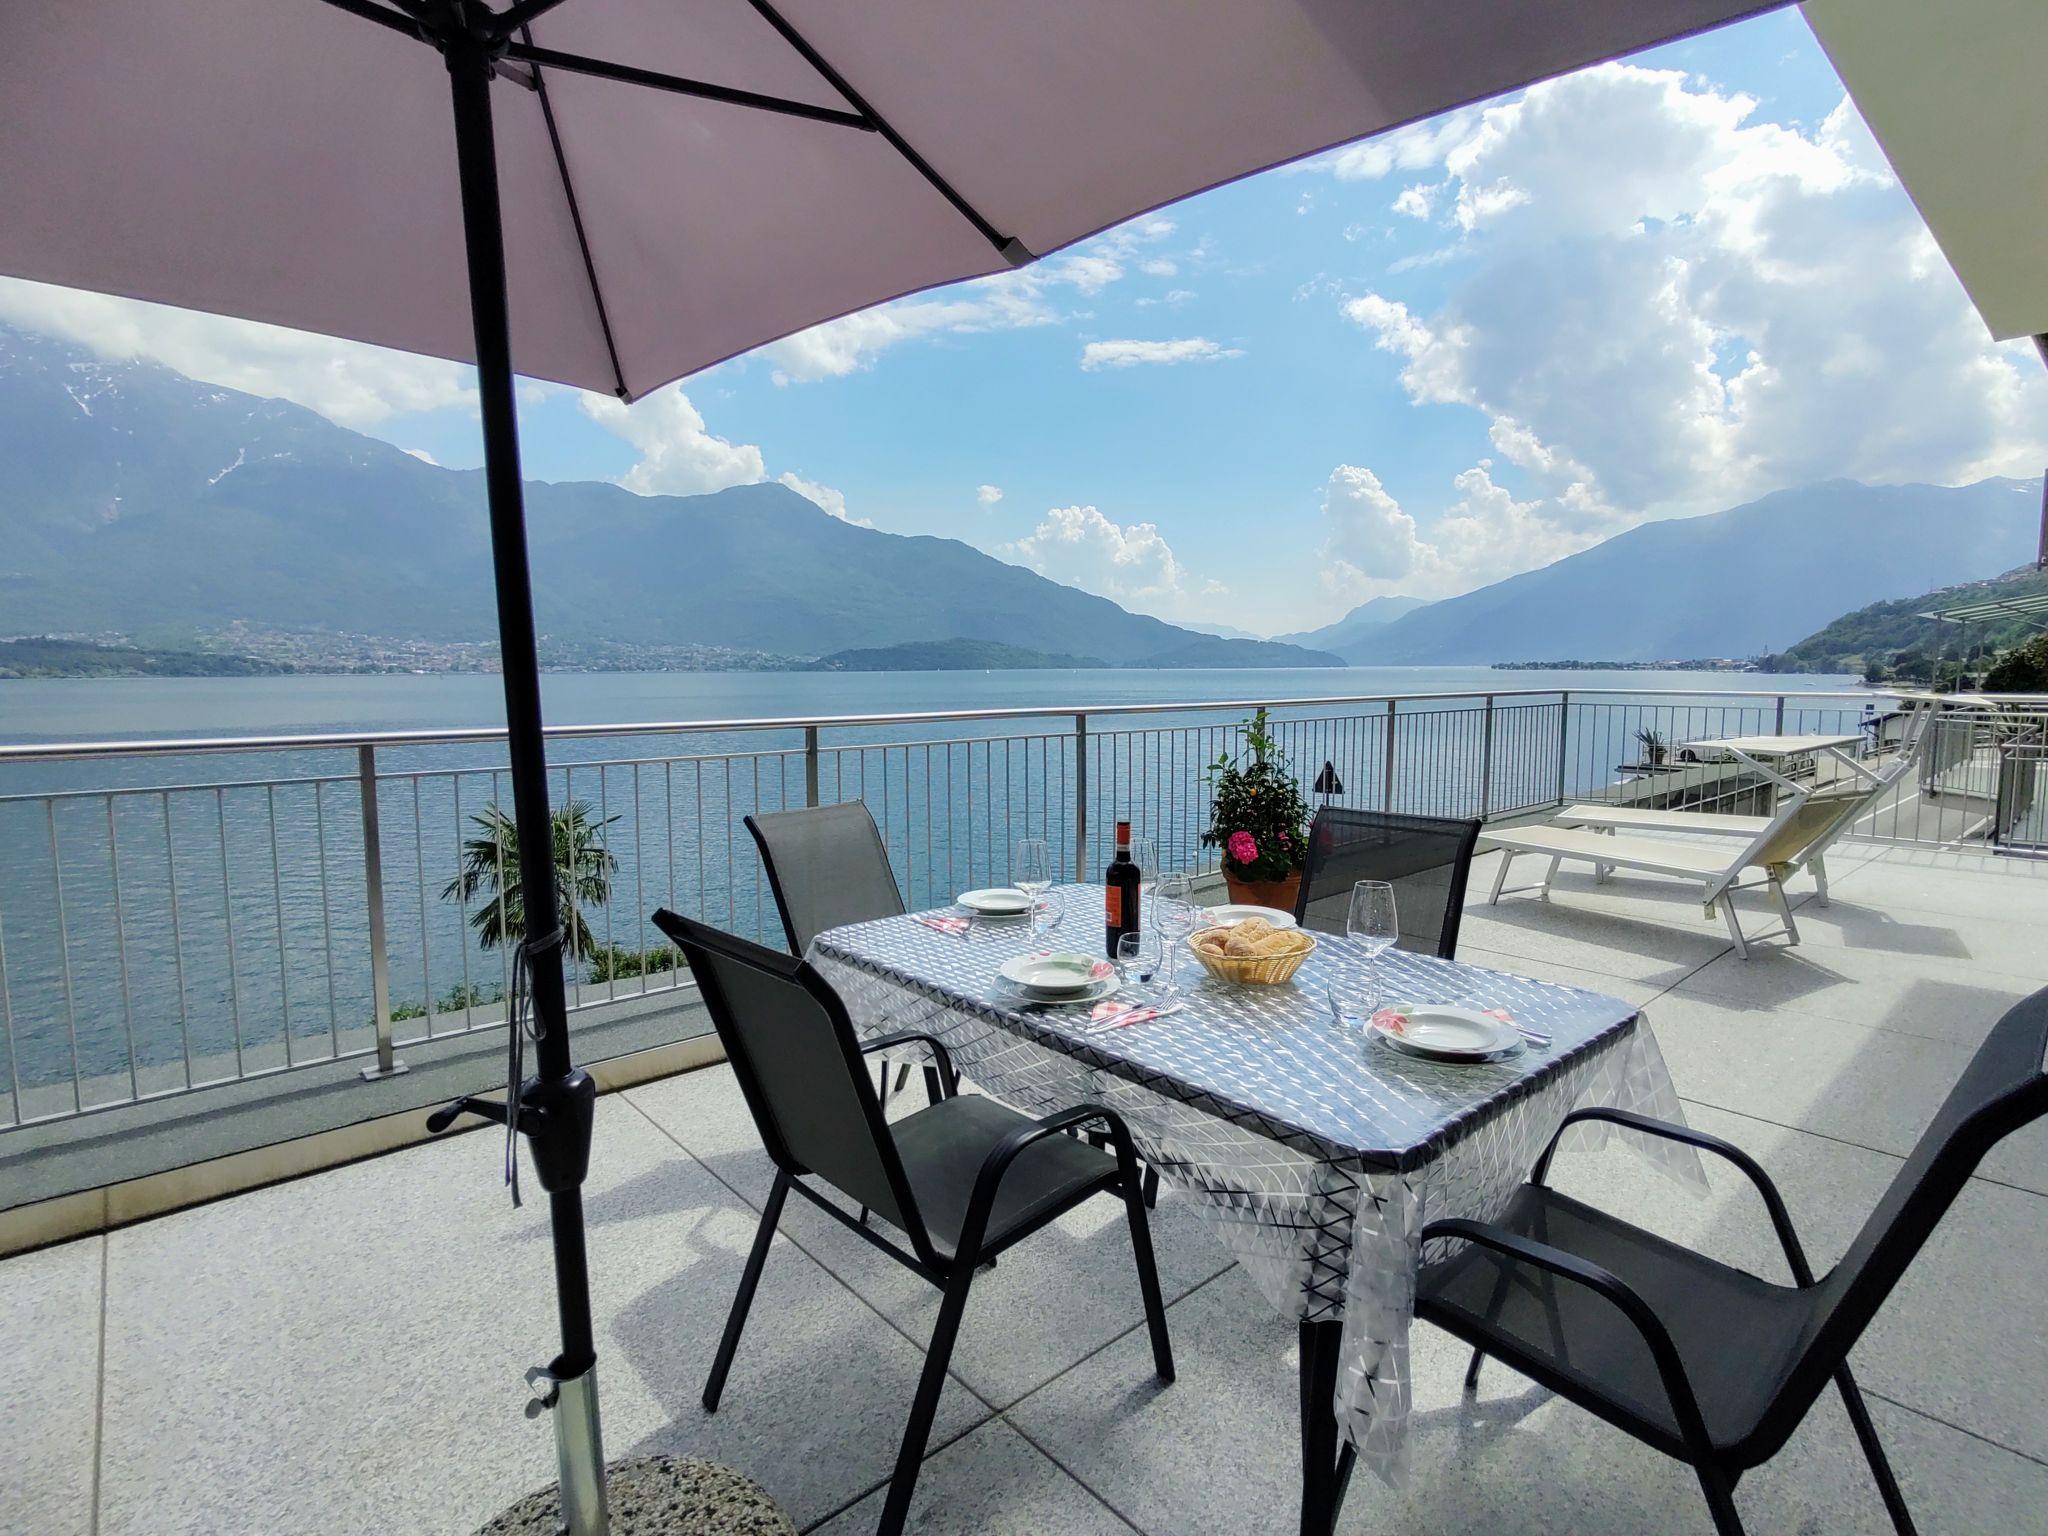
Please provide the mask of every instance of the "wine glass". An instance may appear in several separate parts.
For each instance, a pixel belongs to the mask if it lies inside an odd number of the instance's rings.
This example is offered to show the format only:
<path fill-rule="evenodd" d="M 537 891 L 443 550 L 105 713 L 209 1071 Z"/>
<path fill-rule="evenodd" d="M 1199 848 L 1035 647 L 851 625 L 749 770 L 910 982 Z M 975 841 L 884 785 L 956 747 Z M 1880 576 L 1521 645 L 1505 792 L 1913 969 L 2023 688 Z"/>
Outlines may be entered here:
<path fill-rule="evenodd" d="M 1377 958 L 1398 940 L 1400 930 L 1395 891 L 1386 881 L 1366 880 L 1354 884 L 1347 913 L 1345 934 L 1366 953 L 1369 995 L 1367 1020 L 1378 1012 L 1382 1002 Z"/>
<path fill-rule="evenodd" d="M 1130 846 L 1130 858 L 1139 871 L 1140 881 L 1140 922 L 1131 926 L 1142 927 L 1148 921 L 1147 910 L 1156 895 L 1156 884 L 1160 874 L 1156 840 L 1149 836 L 1138 835 L 1133 837 Z"/>
<path fill-rule="evenodd" d="M 1154 903 L 1154 922 L 1165 950 L 1166 977 L 1163 988 L 1168 996 L 1178 993 L 1175 975 L 1181 940 L 1209 923 L 1208 915 L 1196 901 L 1193 876 L 1184 872 L 1172 872 L 1159 875 Z"/>
<path fill-rule="evenodd" d="M 1116 966 L 1120 981 L 1127 987 L 1134 981 L 1140 984 L 1151 984 L 1158 967 L 1160 938 L 1157 932 L 1148 933 L 1142 928 L 1123 933 L 1118 940 Z"/>
<path fill-rule="evenodd" d="M 1013 850 L 1012 869 L 1013 882 L 1026 898 L 1030 932 L 1035 937 L 1038 929 L 1040 900 L 1050 888 L 1053 880 L 1051 851 L 1048 842 L 1040 837 L 1017 840 Z"/>

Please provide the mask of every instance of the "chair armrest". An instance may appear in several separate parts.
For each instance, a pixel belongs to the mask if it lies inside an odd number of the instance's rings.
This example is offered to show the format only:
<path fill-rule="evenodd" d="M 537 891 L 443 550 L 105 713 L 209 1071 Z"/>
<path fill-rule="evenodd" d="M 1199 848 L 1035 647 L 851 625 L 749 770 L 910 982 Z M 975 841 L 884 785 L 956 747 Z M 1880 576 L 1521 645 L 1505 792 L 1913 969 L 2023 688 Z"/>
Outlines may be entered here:
<path fill-rule="evenodd" d="M 858 1051 L 862 1056 L 909 1042 L 917 1042 L 927 1045 L 933 1053 L 947 1098 L 957 1093 L 957 1075 L 948 1049 L 939 1038 L 929 1032 L 906 1030 L 858 1043 Z"/>
<path fill-rule="evenodd" d="M 1578 1109 L 1567 1115 L 1536 1164 L 1531 1181 L 1543 1185 L 1553 1155 L 1564 1131 L 1576 1123 L 1588 1121 L 1606 1122 L 1713 1153 L 1741 1171 L 1758 1190 L 1783 1249 L 1796 1284 L 1803 1288 L 1812 1286 L 1815 1280 L 1781 1195 L 1763 1168 L 1746 1152 L 1726 1140 L 1693 1129 L 1621 1109 L 1596 1106 Z"/>
<path fill-rule="evenodd" d="M 1137 1188 L 1137 1162 L 1134 1143 L 1124 1118 L 1102 1105 L 1080 1105 L 1038 1119 L 1009 1133 L 989 1151 L 978 1173 L 960 1235 L 956 1256 L 963 1261 L 978 1251 L 1002 1180 L 1019 1155 L 1036 1143 L 1091 1121 L 1104 1123 L 1117 1158 L 1120 1178 L 1131 1188 Z"/>
<path fill-rule="evenodd" d="M 1656 1313 L 1638 1294 L 1607 1269 L 1563 1250 L 1484 1223 L 1461 1218 L 1447 1218 L 1428 1224 L 1419 1236 L 1422 1244 L 1441 1239 L 1456 1239 L 1489 1249 L 1592 1290 L 1613 1305 L 1642 1337 L 1655 1362 L 1682 1434 L 1698 1460 L 1710 1456 L 1711 1446 L 1696 1399 L 1673 1341 Z"/>

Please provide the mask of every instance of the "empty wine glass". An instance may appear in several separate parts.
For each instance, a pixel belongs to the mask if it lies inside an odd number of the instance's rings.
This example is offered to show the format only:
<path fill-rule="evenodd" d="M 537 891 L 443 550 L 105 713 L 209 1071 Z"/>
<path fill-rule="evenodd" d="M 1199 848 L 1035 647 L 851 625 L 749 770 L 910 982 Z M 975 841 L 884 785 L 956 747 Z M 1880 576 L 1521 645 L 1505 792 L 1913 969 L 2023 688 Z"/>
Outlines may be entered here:
<path fill-rule="evenodd" d="M 1346 917 L 1346 935 L 1366 953 L 1369 991 L 1367 1014 L 1368 1020 L 1379 1010 L 1382 1001 L 1377 958 L 1398 940 L 1400 930 L 1395 892 L 1390 884 L 1383 881 L 1367 880 L 1356 882 L 1352 892 Z"/>
<path fill-rule="evenodd" d="M 1157 843 L 1151 836 L 1133 836 L 1130 847 L 1130 857 L 1139 870 L 1140 882 L 1139 920 L 1135 927 L 1142 927 L 1149 923 L 1148 911 L 1156 894 L 1156 884 L 1160 873 L 1158 859 Z"/>
<path fill-rule="evenodd" d="M 1051 850 L 1045 839 L 1027 838 L 1016 841 L 1013 852 L 1012 869 L 1013 882 L 1026 897 L 1028 919 L 1031 933 L 1035 936 L 1038 928 L 1041 899 L 1050 888 L 1053 880 Z"/>
<path fill-rule="evenodd" d="M 1139 929 L 1122 934 L 1118 941 L 1116 963 L 1118 975 L 1123 985 L 1130 986 L 1133 982 L 1143 985 L 1150 985 L 1158 968 L 1160 939 L 1158 933 Z"/>
<path fill-rule="evenodd" d="M 1208 915 L 1196 901 L 1193 877 L 1184 871 L 1160 874 L 1153 904 L 1154 922 L 1160 934 L 1165 953 L 1165 991 L 1169 996 L 1177 993 L 1176 973 L 1179 948 L 1187 936 L 1208 924 Z"/>

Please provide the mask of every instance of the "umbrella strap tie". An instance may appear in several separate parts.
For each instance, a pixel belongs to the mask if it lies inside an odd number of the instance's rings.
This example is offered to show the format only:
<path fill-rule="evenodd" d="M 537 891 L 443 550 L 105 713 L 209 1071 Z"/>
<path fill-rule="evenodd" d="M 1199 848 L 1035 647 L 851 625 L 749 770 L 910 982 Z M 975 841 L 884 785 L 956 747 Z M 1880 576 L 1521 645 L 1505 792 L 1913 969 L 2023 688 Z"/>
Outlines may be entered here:
<path fill-rule="evenodd" d="M 538 1042 L 546 1027 L 532 1007 L 530 966 L 532 956 L 563 945 L 565 934 L 559 924 L 548 933 L 523 939 L 515 949 L 507 1016 L 508 1046 L 504 1175 L 515 1209 L 522 1204 L 519 1176 L 518 1140 L 525 1109 L 522 1099 L 525 1044 L 529 1036 Z"/>

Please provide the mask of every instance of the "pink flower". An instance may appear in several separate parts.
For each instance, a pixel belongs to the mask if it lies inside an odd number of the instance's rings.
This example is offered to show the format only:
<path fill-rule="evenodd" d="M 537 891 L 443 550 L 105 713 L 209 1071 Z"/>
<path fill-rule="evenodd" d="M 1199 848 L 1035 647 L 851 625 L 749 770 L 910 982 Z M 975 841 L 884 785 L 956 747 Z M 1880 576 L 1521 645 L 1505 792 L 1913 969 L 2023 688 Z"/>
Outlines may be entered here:
<path fill-rule="evenodd" d="M 1228 838 L 1227 850 L 1232 860 L 1241 865 L 1247 865 L 1256 861 L 1259 855 L 1258 844 L 1248 831 L 1237 831 Z"/>

